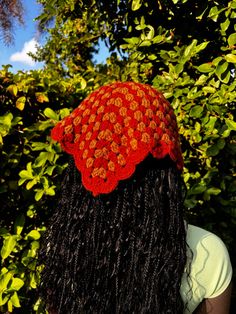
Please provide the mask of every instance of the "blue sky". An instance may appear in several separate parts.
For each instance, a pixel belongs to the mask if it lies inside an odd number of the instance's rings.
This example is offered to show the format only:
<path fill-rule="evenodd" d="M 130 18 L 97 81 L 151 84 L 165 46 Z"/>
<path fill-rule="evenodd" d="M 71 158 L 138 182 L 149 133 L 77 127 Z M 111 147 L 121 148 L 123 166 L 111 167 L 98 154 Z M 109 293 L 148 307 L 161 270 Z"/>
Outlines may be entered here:
<path fill-rule="evenodd" d="M 37 31 L 37 22 L 33 19 L 38 16 L 40 11 L 40 7 L 36 0 L 23 0 L 24 11 L 24 17 L 25 25 L 16 25 L 14 29 L 14 43 L 7 47 L 1 40 L 0 43 L 0 67 L 4 64 L 10 64 L 13 66 L 12 70 L 16 71 L 21 70 L 27 70 L 39 68 L 41 66 L 39 63 L 35 63 L 27 54 L 27 52 L 35 52 L 36 44 L 40 44 L 40 37 Z"/>
<path fill-rule="evenodd" d="M 25 24 L 24 26 L 16 25 L 14 32 L 14 42 L 11 46 L 7 46 L 0 40 L 0 69 L 4 65 L 8 64 L 12 64 L 12 71 L 25 70 L 25 71 L 42 67 L 42 64 L 34 62 L 27 54 L 29 52 L 36 52 L 36 45 L 39 45 L 43 43 L 42 36 L 38 33 L 37 28 L 37 21 L 33 21 L 40 14 L 40 5 L 34 0 L 23 0 L 24 10 L 24 18 Z M 107 56 L 108 56 L 108 52 L 105 46 L 102 43 L 100 46 L 100 52 L 96 58 L 97 62 L 104 62 Z"/>

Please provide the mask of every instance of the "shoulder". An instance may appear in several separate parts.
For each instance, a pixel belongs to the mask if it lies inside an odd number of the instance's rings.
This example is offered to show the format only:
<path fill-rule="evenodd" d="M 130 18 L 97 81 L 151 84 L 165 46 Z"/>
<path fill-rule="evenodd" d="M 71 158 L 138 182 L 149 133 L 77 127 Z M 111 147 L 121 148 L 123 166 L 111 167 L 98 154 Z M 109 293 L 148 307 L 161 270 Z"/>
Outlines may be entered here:
<path fill-rule="evenodd" d="M 215 254 L 217 250 L 218 251 L 227 255 L 228 255 L 228 252 L 226 247 L 223 241 L 216 235 L 211 232 L 208 231 L 199 227 L 191 225 L 188 225 L 187 236 L 187 244 L 189 245 L 193 252 L 203 253 L 205 252 L 204 248 L 208 249 L 208 253 Z"/>
<path fill-rule="evenodd" d="M 219 237 L 212 233 L 204 229 L 191 225 L 189 224 L 187 234 L 187 243 L 192 253 L 191 271 L 190 272 L 192 278 L 192 275 L 198 284 L 200 292 L 203 296 L 203 298 L 212 298 L 217 296 L 224 292 L 224 291 L 228 286 L 231 280 L 232 276 L 232 269 L 228 252 L 226 247 L 223 241 Z"/>

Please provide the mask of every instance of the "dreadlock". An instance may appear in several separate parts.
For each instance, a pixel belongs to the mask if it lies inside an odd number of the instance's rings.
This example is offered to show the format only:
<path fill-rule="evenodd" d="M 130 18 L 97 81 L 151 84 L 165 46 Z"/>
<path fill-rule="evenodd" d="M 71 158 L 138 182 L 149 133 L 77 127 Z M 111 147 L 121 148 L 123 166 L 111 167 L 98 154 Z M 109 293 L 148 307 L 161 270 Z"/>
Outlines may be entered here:
<path fill-rule="evenodd" d="M 120 182 L 118 186 L 112 193 L 95 197 L 82 186 L 80 174 L 71 160 L 62 185 L 61 197 L 57 207 L 50 221 L 40 252 L 40 260 L 45 266 L 42 273 L 40 293 L 46 304 L 49 313 L 66 314 L 89 313 L 141 313 L 176 314 L 183 313 L 184 305 L 181 299 L 180 290 L 181 279 L 186 262 L 186 234 L 183 217 L 183 200 L 182 183 L 179 172 L 174 163 L 170 159 L 156 160 L 149 155 L 145 161 L 138 165 L 134 174 L 131 178 Z"/>

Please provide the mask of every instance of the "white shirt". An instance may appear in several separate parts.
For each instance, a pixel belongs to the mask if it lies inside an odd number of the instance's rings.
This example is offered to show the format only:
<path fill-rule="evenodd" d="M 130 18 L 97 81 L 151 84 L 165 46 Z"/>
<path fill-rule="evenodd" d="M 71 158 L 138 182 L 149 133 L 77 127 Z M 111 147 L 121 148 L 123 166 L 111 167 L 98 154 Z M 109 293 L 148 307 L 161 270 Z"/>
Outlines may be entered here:
<path fill-rule="evenodd" d="M 212 233 L 198 227 L 192 225 L 188 225 L 187 236 L 187 243 L 189 247 L 187 250 L 187 265 L 182 278 L 181 288 L 180 292 L 183 300 L 187 307 L 184 312 L 184 314 L 192 313 L 203 300 L 207 298 L 213 298 L 218 296 L 225 291 L 231 281 L 232 275 L 232 268 L 228 252 L 224 244 L 221 239 Z"/>

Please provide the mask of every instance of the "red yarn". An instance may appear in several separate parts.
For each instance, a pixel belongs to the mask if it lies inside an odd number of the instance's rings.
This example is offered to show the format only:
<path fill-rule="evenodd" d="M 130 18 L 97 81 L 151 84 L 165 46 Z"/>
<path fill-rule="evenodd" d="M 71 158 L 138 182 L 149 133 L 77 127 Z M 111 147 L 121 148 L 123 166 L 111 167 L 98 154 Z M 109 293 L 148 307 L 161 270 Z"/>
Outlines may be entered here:
<path fill-rule="evenodd" d="M 114 190 L 120 180 L 127 179 L 134 173 L 136 165 L 142 161 L 150 153 L 157 159 L 163 158 L 168 154 L 181 171 L 183 167 L 183 161 L 180 146 L 176 118 L 172 109 L 168 101 L 164 98 L 162 94 L 150 86 L 138 83 L 130 82 L 118 82 L 104 86 L 93 92 L 68 116 L 58 123 L 52 130 L 51 137 L 60 143 L 63 149 L 74 157 L 75 163 L 82 175 L 82 181 L 85 188 L 91 191 L 94 196 L 103 193 L 108 193 Z"/>

